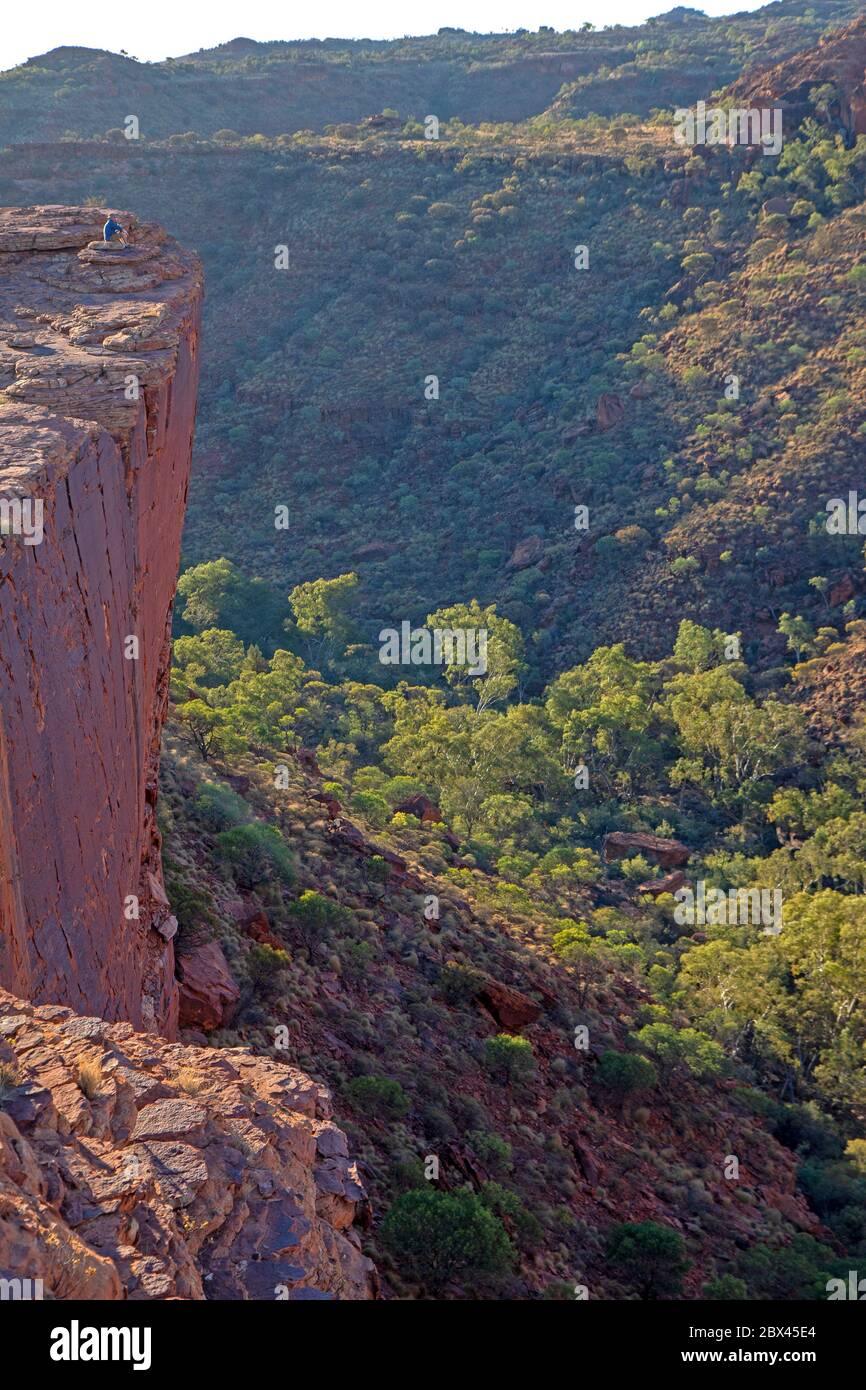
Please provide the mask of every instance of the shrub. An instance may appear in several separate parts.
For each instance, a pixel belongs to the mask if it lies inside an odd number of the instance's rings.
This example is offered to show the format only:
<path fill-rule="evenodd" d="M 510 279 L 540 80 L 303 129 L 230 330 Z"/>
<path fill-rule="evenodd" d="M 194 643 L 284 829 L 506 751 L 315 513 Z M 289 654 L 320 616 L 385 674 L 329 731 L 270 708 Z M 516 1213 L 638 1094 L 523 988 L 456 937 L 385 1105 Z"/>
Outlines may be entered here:
<path fill-rule="evenodd" d="M 455 961 L 448 961 L 439 975 L 439 990 L 447 1003 L 457 1006 L 466 1006 L 472 1002 L 477 994 L 481 984 L 481 975 L 471 967 Z"/>
<path fill-rule="evenodd" d="M 468 1143 L 481 1162 L 492 1172 L 508 1172 L 513 1166 L 511 1145 L 493 1132 L 481 1130 L 472 1130 L 467 1136 Z"/>
<path fill-rule="evenodd" d="M 251 980 L 260 994 L 266 995 L 275 991 L 280 983 L 280 977 L 290 965 L 290 958 L 286 952 L 262 943 L 252 943 L 247 960 Z"/>
<path fill-rule="evenodd" d="M 621 1053 L 611 1050 L 606 1050 L 601 1057 L 596 1072 L 596 1080 L 601 1087 L 620 1100 L 651 1089 L 657 1084 L 657 1075 L 654 1067 L 645 1057 L 631 1053 Z"/>
<path fill-rule="evenodd" d="M 747 1297 L 747 1288 L 745 1282 L 730 1274 L 726 1274 L 706 1284 L 703 1289 L 703 1298 L 709 1301 L 744 1301 Z"/>
<path fill-rule="evenodd" d="M 386 1215 L 381 1228 L 381 1238 L 404 1272 L 432 1293 L 439 1293 L 453 1279 L 499 1274 L 507 1270 L 513 1259 L 513 1249 L 500 1220 L 471 1192 L 447 1194 L 429 1187 L 412 1190 L 398 1197 Z"/>
<path fill-rule="evenodd" d="M 409 1109 L 409 1102 L 399 1082 L 383 1076 L 361 1076 L 350 1081 L 345 1088 L 345 1093 L 354 1108 L 381 1119 L 394 1119 L 406 1114 Z"/>
<path fill-rule="evenodd" d="M 480 1196 L 484 1205 L 495 1213 L 506 1225 L 512 1229 L 521 1248 L 529 1250 L 538 1245 L 543 1235 L 543 1228 L 537 1218 L 524 1204 L 515 1192 L 494 1181 L 487 1181 L 481 1187 Z"/>
<path fill-rule="evenodd" d="M 320 940 L 326 939 L 331 929 L 349 924 L 350 914 L 340 904 L 314 890 L 305 890 L 297 901 L 291 906 L 290 913 L 292 923 L 306 946 L 310 949 Z"/>
<path fill-rule="evenodd" d="M 458 210 L 451 202 L 432 202 L 427 209 L 428 215 L 436 220 L 444 221 L 451 220 L 458 216 Z"/>
<path fill-rule="evenodd" d="M 391 817 L 391 808 L 388 802 L 384 797 L 373 791 L 358 791 L 353 794 L 350 803 L 351 809 L 366 820 L 369 825 L 375 829 L 381 829 L 387 824 Z"/>
<path fill-rule="evenodd" d="M 19 1072 L 17 1064 L 13 1062 L 0 1062 L 0 1107 L 14 1091 L 19 1083 Z"/>
<path fill-rule="evenodd" d="M 96 1097 L 102 1078 L 102 1067 L 98 1061 L 84 1059 L 79 1064 L 77 1075 L 77 1083 L 81 1091 L 90 1101 Z"/>
<path fill-rule="evenodd" d="M 739 1273 L 745 1279 L 751 1296 L 758 1299 L 775 1300 L 803 1299 L 813 1300 L 826 1298 L 826 1283 L 838 1261 L 831 1250 L 806 1234 L 797 1233 L 788 1246 L 772 1246 L 760 1244 L 745 1252 L 739 1263 Z"/>
<path fill-rule="evenodd" d="M 249 820 L 250 812 L 246 802 L 229 788 L 217 783 L 203 782 L 193 804 L 194 814 L 206 829 L 217 832 L 239 825 Z"/>
<path fill-rule="evenodd" d="M 289 887 L 294 880 L 294 860 L 276 827 L 257 822 L 223 831 L 217 836 L 216 847 L 217 857 L 230 866 L 235 881 L 239 887 L 251 890 L 263 883 L 276 882 Z"/>
<path fill-rule="evenodd" d="M 484 1041 L 485 1060 L 492 1073 L 504 1084 L 526 1078 L 535 1069 L 531 1043 L 526 1039 L 519 1036 L 502 1033 Z"/>
<path fill-rule="evenodd" d="M 635 1290 L 643 1300 L 654 1300 L 666 1295 L 677 1296 L 681 1291 L 682 1277 L 691 1265 L 686 1257 L 683 1237 L 673 1229 L 652 1221 L 645 1221 L 640 1223 L 622 1223 L 612 1230 L 607 1240 L 606 1253 L 610 1268 L 621 1280 Z"/>

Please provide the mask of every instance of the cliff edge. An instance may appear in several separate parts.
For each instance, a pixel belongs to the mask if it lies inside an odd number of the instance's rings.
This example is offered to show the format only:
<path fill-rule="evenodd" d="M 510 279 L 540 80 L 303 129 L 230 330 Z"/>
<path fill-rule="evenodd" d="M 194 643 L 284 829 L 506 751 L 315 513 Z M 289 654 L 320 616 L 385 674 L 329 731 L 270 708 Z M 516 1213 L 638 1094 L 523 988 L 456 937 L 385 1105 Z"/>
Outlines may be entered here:
<path fill-rule="evenodd" d="M 160 735 L 167 701 L 170 628 L 195 419 L 202 278 L 198 260 L 156 228 L 119 214 L 133 241 L 128 250 L 99 241 L 107 210 L 48 206 L 0 210 L 0 984 L 30 1001 L 59 1003 L 173 1037 L 178 1009 L 171 936 L 176 928 L 163 890 L 155 813 Z"/>

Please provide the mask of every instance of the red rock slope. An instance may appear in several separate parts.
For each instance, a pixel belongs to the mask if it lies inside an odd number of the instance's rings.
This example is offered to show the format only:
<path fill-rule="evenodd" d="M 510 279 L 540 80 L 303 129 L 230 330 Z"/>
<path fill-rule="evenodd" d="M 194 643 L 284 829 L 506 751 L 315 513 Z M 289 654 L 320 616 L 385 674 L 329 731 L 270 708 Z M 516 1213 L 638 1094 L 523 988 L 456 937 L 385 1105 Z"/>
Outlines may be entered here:
<path fill-rule="evenodd" d="M 0 210 L 0 509 L 0 613 L 0 983 L 27 1000 L 58 1003 L 173 1037 L 177 1014 L 170 910 L 163 894 L 155 813 L 159 742 L 167 695 L 169 632 L 190 463 L 197 385 L 197 350 L 202 289 L 199 261 L 160 231 L 121 213 L 134 241 L 129 251 L 105 249 L 98 241 L 106 211 L 92 208 L 37 207 Z M 15 516 L 16 497 L 32 504 L 29 529 Z"/>
<path fill-rule="evenodd" d="M 738 102 L 744 101 L 755 107 L 782 106 L 785 138 L 792 137 L 797 126 L 804 116 L 815 114 L 810 96 L 812 90 L 829 84 L 836 89 L 835 94 L 829 94 L 825 117 L 832 126 L 844 132 L 849 140 L 866 132 L 866 16 L 862 16 L 850 24 L 830 31 L 818 44 L 770 68 L 745 74 L 728 89 L 729 95 Z"/>

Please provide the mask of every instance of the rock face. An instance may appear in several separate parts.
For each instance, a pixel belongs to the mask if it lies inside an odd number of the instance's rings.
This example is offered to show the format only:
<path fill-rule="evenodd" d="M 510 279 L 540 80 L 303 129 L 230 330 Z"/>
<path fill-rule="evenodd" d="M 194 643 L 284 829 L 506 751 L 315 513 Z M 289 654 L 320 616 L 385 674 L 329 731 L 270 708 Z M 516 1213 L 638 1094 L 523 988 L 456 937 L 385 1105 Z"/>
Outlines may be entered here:
<path fill-rule="evenodd" d="M 753 107 L 779 106 L 782 110 L 785 137 L 792 137 L 796 127 L 805 116 L 817 114 L 835 130 L 840 130 L 851 144 L 859 134 L 866 134 L 866 17 L 861 17 L 846 26 L 832 30 L 816 46 L 796 55 L 769 69 L 745 75 L 729 88 L 729 94 L 738 105 L 744 102 Z M 809 94 L 814 88 L 835 88 L 822 94 L 827 99 L 817 113 Z"/>
<path fill-rule="evenodd" d="M 97 240 L 106 209 L 39 207 L 0 210 L 0 838 L 0 984 L 31 1001 L 50 1001 L 173 1036 L 178 1014 L 170 910 L 162 886 L 159 833 L 155 822 L 159 745 L 168 692 L 169 632 L 190 463 L 198 371 L 197 356 L 202 284 L 198 260 L 156 229 L 120 212 L 134 244 L 127 250 L 106 248 Z"/>
<path fill-rule="evenodd" d="M 160 737 L 167 703 L 171 617 L 191 456 L 202 288 L 198 261 L 154 228 L 121 213 L 133 245 L 115 250 L 97 240 L 106 209 L 44 207 L 0 210 L 0 983 L 28 1002 L 0 990 L 0 1277 L 42 1282 L 42 1296 L 63 1299 L 366 1299 L 376 1294 L 375 1272 L 352 1225 L 370 1222 L 369 1202 L 343 1133 L 332 1124 L 328 1091 L 291 1067 L 239 1047 L 227 1051 L 174 1044 L 179 1004 L 173 941 L 178 927 L 163 885 L 156 806 Z M 210 941 L 181 957 L 182 1023 L 206 1031 L 228 1022 L 239 994 L 219 945 Z"/>
<path fill-rule="evenodd" d="M 376 1296 L 375 1272 L 353 1223 L 367 1224 L 369 1209 L 357 1166 L 348 1159 L 345 1135 L 332 1124 L 329 1092 L 292 1068 L 239 1047 L 226 1051 L 183 1046 L 54 1006 L 34 1007 L 0 992 L 0 1276 L 43 1281 L 43 1296 L 59 1299 L 366 1299 Z"/>
<path fill-rule="evenodd" d="M 218 942 L 210 941 L 185 954 L 179 963 L 180 987 L 180 1002 L 179 1021 L 182 1028 L 199 1028 L 207 1033 L 230 1021 L 239 997 L 239 990 L 232 977 L 222 949 Z"/>

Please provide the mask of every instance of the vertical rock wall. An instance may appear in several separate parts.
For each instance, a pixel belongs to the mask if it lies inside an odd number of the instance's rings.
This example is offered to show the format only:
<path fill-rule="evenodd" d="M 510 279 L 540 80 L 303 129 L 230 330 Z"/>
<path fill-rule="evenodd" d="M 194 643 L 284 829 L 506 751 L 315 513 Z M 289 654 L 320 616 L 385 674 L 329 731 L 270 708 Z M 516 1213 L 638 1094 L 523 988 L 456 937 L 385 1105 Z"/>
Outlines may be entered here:
<path fill-rule="evenodd" d="M 0 984 L 34 1002 L 52 1002 L 174 1036 L 177 1014 L 170 908 L 163 892 L 155 815 L 160 734 L 167 701 L 170 625 L 190 464 L 197 384 L 197 346 L 202 292 L 199 262 L 156 229 L 119 214 L 134 239 L 128 252 L 95 245 L 106 211 L 99 209 L 31 208 L 0 211 L 0 660 Z"/>

